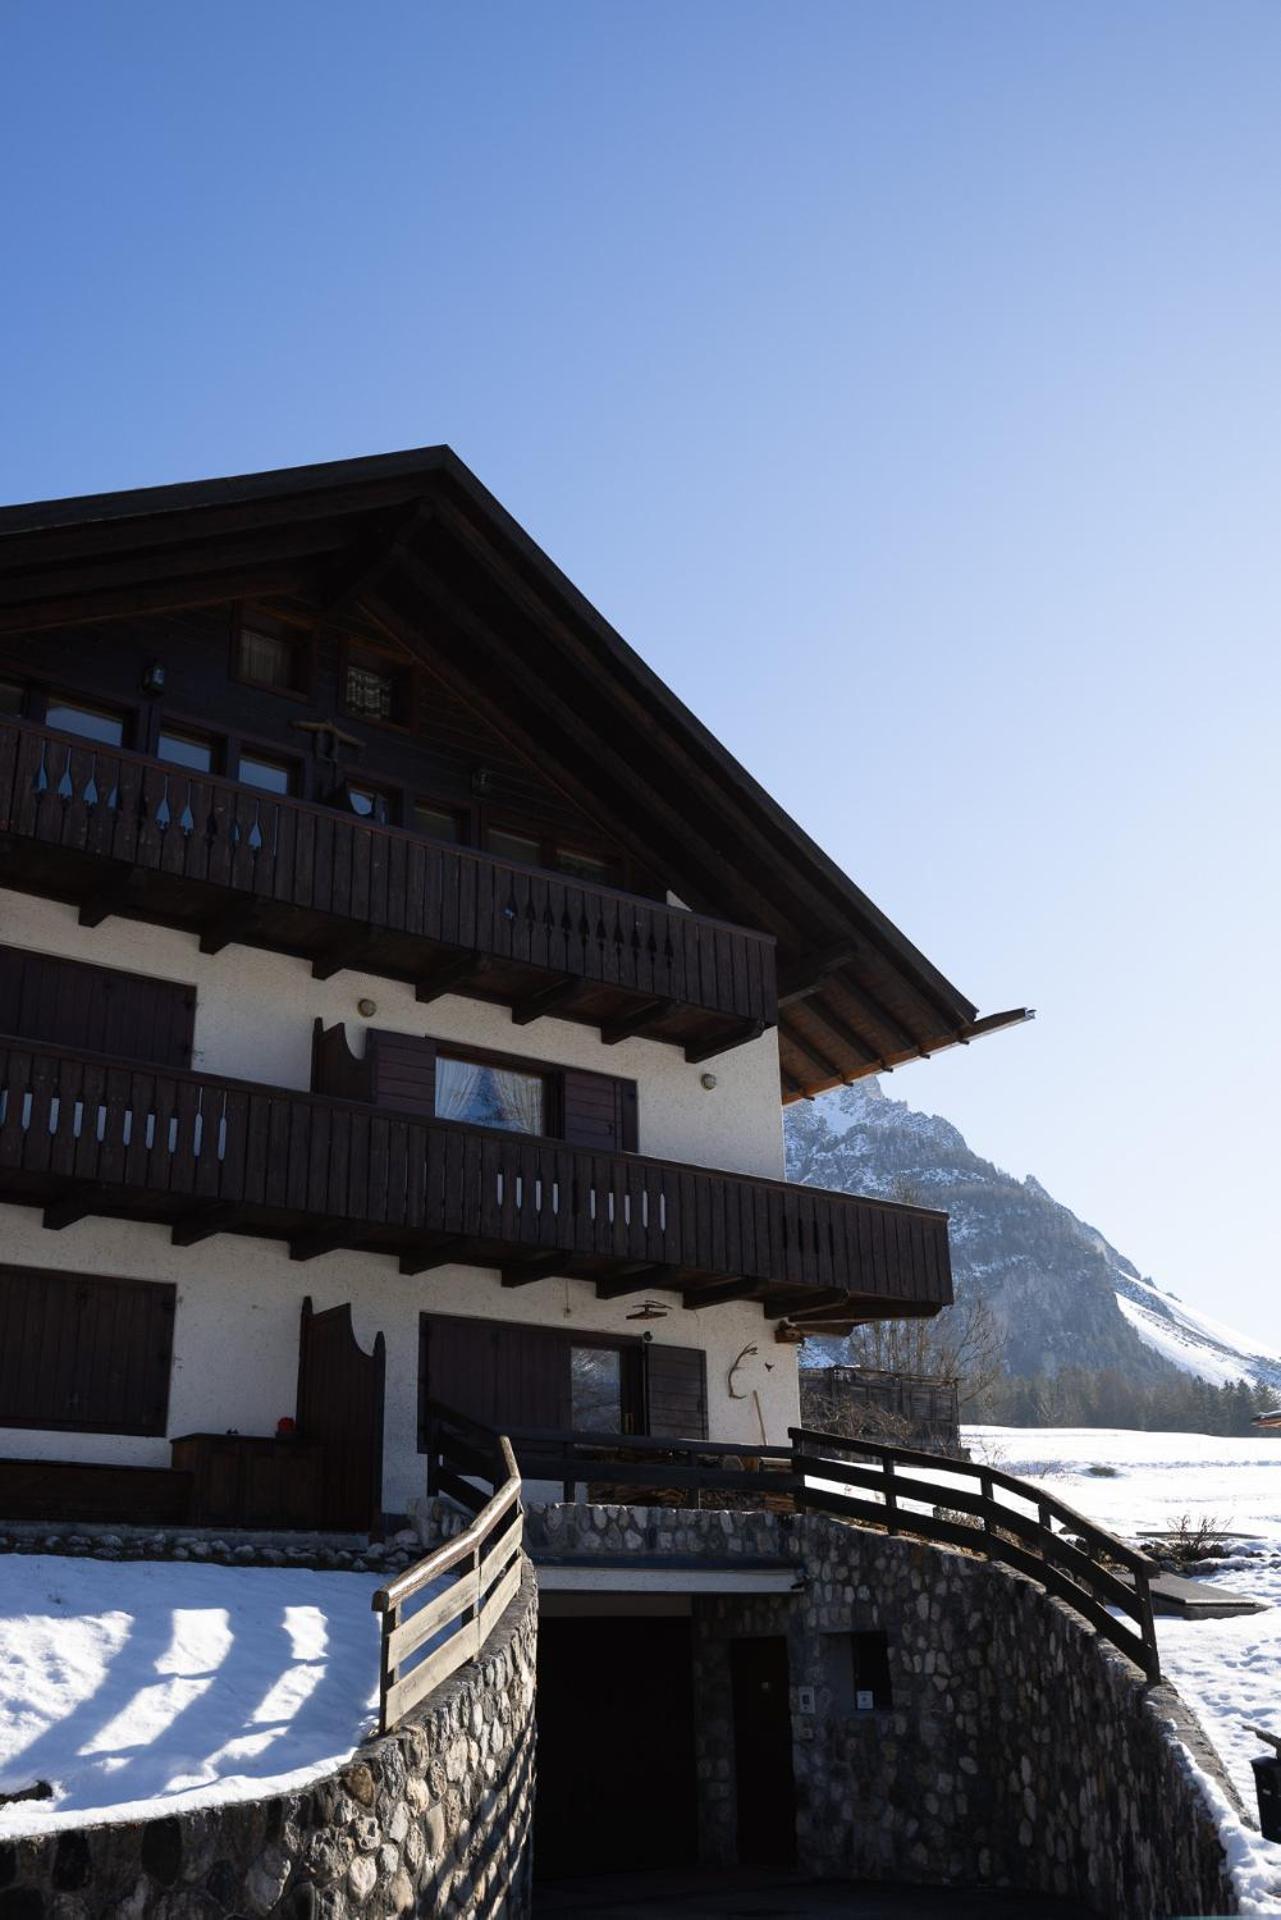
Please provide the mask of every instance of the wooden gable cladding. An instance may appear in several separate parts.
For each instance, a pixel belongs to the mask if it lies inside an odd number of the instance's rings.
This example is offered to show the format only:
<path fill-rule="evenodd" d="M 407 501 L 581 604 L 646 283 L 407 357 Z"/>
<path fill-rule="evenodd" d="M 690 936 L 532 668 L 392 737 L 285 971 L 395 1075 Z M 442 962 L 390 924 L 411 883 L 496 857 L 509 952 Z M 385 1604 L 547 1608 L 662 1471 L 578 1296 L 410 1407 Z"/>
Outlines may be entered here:
<path fill-rule="evenodd" d="M 191 1064 L 196 994 L 191 986 L 14 947 L 0 945 L 0 1034 L 166 1067 L 187 1067 Z"/>
<path fill-rule="evenodd" d="M 796 1014 L 785 1022 L 782 1092 L 791 1099 L 979 1036 L 1027 1017 L 1024 1008 L 979 1019 L 975 1008 L 786 815 L 639 659 L 448 448 L 434 447 L 375 458 L 0 512 L 0 630 L 36 634 L 64 624 L 209 605 L 233 596 L 286 596 L 322 630 L 347 623 L 393 644 L 448 690 L 454 715 L 501 738 L 530 778 L 696 909 L 776 938 Z M 745 1038 L 763 1024 L 758 1012 L 731 1037 Z M 661 1037 L 690 1041 L 673 1027 Z"/>
<path fill-rule="evenodd" d="M 165 1434 L 177 1288 L 170 1284 L 4 1265 L 0 1269 L 0 1427 L 140 1435 Z"/>

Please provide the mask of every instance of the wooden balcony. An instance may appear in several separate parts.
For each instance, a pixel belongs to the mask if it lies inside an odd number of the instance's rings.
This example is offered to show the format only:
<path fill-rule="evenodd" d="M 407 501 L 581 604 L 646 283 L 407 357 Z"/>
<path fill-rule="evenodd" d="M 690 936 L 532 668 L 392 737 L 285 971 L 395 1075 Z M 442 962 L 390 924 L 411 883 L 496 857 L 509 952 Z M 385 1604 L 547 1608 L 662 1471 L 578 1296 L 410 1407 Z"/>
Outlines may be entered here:
<path fill-rule="evenodd" d="M 0 1037 L 0 1198 L 43 1207 L 46 1227 L 63 1228 L 92 1213 L 168 1222 L 180 1247 L 225 1230 L 287 1239 L 296 1260 L 354 1247 L 399 1258 L 401 1273 L 419 1274 L 453 1261 L 500 1269 L 504 1285 L 514 1287 L 557 1274 L 593 1280 L 601 1297 L 669 1289 L 699 1307 L 742 1298 L 760 1300 L 768 1318 L 813 1317 L 814 1324 L 934 1312 L 952 1299 L 945 1214 L 624 1153 L 597 1153 L 560 1142 L 403 1115 L 359 1103 L 186 1072 L 135 1067 L 85 1053 Z"/>
<path fill-rule="evenodd" d="M 519 1025 L 552 1014 L 599 1027 L 607 1043 L 639 1035 L 683 1046 L 688 1060 L 701 1060 L 759 1034 L 777 1021 L 774 939 L 636 896 L 372 823 L 334 809 L 279 796 L 120 750 L 97 747 L 27 723 L 0 723 L 0 844 L 5 885 L 76 903 L 86 925 L 117 913 L 194 932 L 207 953 L 236 940 L 308 958 L 321 979 L 349 967 L 413 982 L 423 1002 L 452 991 L 510 1006 Z"/>

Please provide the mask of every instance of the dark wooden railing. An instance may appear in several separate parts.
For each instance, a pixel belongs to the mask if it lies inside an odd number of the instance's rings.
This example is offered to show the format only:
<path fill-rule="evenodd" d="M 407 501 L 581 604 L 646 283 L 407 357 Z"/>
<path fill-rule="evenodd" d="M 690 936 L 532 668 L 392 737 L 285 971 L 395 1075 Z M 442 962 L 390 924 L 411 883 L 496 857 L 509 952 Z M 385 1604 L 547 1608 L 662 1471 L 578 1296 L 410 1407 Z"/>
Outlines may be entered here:
<path fill-rule="evenodd" d="M 70 855 L 97 856 L 137 879 L 164 877 L 175 886 L 226 889 L 269 924 L 271 913 L 323 915 L 337 922 L 329 965 L 343 964 L 343 938 L 352 945 L 351 963 L 377 967 L 379 942 L 397 944 L 403 971 L 406 943 L 421 942 L 445 950 L 459 976 L 466 957 L 545 972 L 553 982 L 617 990 L 649 1004 L 653 1021 L 669 1007 L 704 1010 L 758 1032 L 777 1018 L 773 937 L 610 888 L 508 862 L 478 850 L 440 843 L 331 808 L 269 793 L 129 752 L 81 742 L 28 723 L 0 722 L 0 831 Z"/>
<path fill-rule="evenodd" d="M 488 1500 L 478 1495 L 470 1482 L 459 1480 L 458 1491 L 475 1518 L 466 1530 L 439 1546 L 373 1594 L 372 1606 L 381 1621 L 379 1733 L 388 1732 L 416 1705 L 459 1668 L 482 1653 L 493 1630 L 517 1592 L 527 1562 L 522 1546 L 521 1478 L 508 1439 L 473 1428 L 468 1456 L 471 1470 L 490 1480 L 494 1489 Z M 410 1613 L 410 1601 L 436 1588 Z"/>
<path fill-rule="evenodd" d="M 1137 1664 L 1153 1683 L 1161 1677 L 1149 1585 L 1159 1570 L 1152 1560 L 1043 1490 L 992 1466 L 794 1427 L 787 1448 L 511 1427 L 508 1436 L 526 1481 L 555 1481 L 569 1502 L 582 1493 L 625 1503 L 647 1493 L 654 1504 L 766 1507 L 789 1503 L 797 1510 L 969 1550 L 1027 1575 L 1068 1606 Z M 434 1400 L 427 1407 L 428 1489 L 473 1504 L 478 1497 L 467 1481 L 483 1468 L 482 1427 Z"/>
<path fill-rule="evenodd" d="M 624 1153 L 607 1153 L 440 1120 L 425 1120 L 352 1102 L 189 1072 L 131 1066 L 71 1050 L 0 1037 L 0 1189 L 62 1194 L 73 1212 L 116 1207 L 179 1221 L 191 1238 L 231 1225 L 303 1240 L 318 1228 L 338 1246 L 371 1237 L 389 1251 L 444 1241 L 453 1258 L 502 1265 L 508 1255 L 529 1257 L 552 1273 L 581 1260 L 589 1272 L 642 1264 L 650 1286 L 678 1285 L 684 1276 L 700 1275 L 781 1288 L 831 1289 L 937 1306 L 950 1298 L 946 1216 L 909 1207 Z"/>
<path fill-rule="evenodd" d="M 1151 1580 L 1159 1571 L 1156 1563 L 1037 1486 L 984 1464 L 798 1428 L 790 1430 L 799 1503 L 804 1509 L 978 1552 L 1029 1576 L 1069 1606 L 1138 1665 L 1153 1683 L 1161 1677 L 1150 1591 Z M 1133 1629 L 1116 1618 L 1113 1608 L 1133 1623 Z M 867 1464 L 850 1462 L 851 1453 Z"/>

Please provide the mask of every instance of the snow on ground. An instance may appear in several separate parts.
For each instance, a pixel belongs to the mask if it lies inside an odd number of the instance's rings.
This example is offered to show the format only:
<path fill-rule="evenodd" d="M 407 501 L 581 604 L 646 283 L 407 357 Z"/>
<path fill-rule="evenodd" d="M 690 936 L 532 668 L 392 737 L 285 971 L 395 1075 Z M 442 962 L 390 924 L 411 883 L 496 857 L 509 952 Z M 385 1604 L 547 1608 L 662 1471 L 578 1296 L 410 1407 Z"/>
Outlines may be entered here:
<path fill-rule="evenodd" d="M 345 1759 L 373 1725 L 377 1701 L 378 1631 L 370 1600 L 380 1579 L 361 1574 L 8 1554 L 0 1557 L 0 1795 L 44 1780 L 54 1786 L 54 1797 L 0 1806 L 0 1838 L 120 1817 L 144 1818 L 185 1808 L 298 1788 Z"/>
<path fill-rule="evenodd" d="M 1043 1485 L 1056 1497 L 1115 1533 L 1143 1545 L 1145 1533 L 1211 1520 L 1220 1531 L 1245 1536 L 1228 1541 L 1226 1557 L 1214 1562 L 1208 1582 L 1269 1602 L 1267 1613 L 1212 1620 L 1157 1619 L 1156 1624 L 1163 1671 L 1197 1715 L 1220 1755 L 1254 1824 L 1258 1807 L 1249 1759 L 1267 1749 L 1244 1730 L 1247 1723 L 1281 1735 L 1281 1435 L 1244 1439 L 1106 1429 L 1024 1429 L 975 1426 L 962 1435 L 974 1456 Z M 1243 1912 L 1281 1913 L 1281 1846 L 1271 1846 L 1254 1835 L 1226 1830 L 1225 1837 L 1238 1856 L 1238 1887 L 1251 1889 Z"/>

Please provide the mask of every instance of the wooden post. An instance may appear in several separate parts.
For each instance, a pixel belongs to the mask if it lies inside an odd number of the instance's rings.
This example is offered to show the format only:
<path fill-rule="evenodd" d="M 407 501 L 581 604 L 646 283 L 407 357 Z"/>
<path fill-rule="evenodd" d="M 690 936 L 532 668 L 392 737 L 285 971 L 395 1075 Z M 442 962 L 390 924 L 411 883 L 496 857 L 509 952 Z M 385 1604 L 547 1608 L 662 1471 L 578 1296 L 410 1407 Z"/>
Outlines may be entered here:
<path fill-rule="evenodd" d="M 1151 1600 L 1150 1576 L 1146 1568 L 1136 1568 L 1134 1573 L 1135 1593 L 1139 1608 L 1139 1624 L 1146 1658 L 1142 1663 L 1150 1681 L 1156 1684 L 1161 1678 L 1155 1626 Z"/>
<path fill-rule="evenodd" d="M 387 1704 L 390 1691 L 395 1679 L 395 1673 L 391 1660 L 392 1637 L 400 1621 L 400 1610 L 398 1606 L 392 1606 L 380 1615 L 379 1726 L 380 1735 L 389 1732 L 387 1720 Z"/>
<path fill-rule="evenodd" d="M 982 1469 L 979 1474 L 981 1495 L 984 1502 L 983 1527 L 985 1538 L 985 1546 L 988 1557 L 992 1557 L 995 1527 L 993 1510 L 995 1505 L 994 1485 L 990 1471 Z"/>
<path fill-rule="evenodd" d="M 1052 1515 L 1048 1505 L 1044 1500 L 1038 1500 L 1038 1519 L 1043 1532 L 1052 1535 L 1053 1531 Z M 1050 1557 L 1044 1542 L 1041 1543 L 1041 1556 L 1044 1561 L 1048 1561 Z"/>
<path fill-rule="evenodd" d="M 885 1495 L 887 1532 L 892 1535 L 898 1534 L 898 1513 L 896 1501 L 895 1468 L 893 1457 L 887 1454 L 883 1457 L 883 1466 L 885 1478 Z"/>

